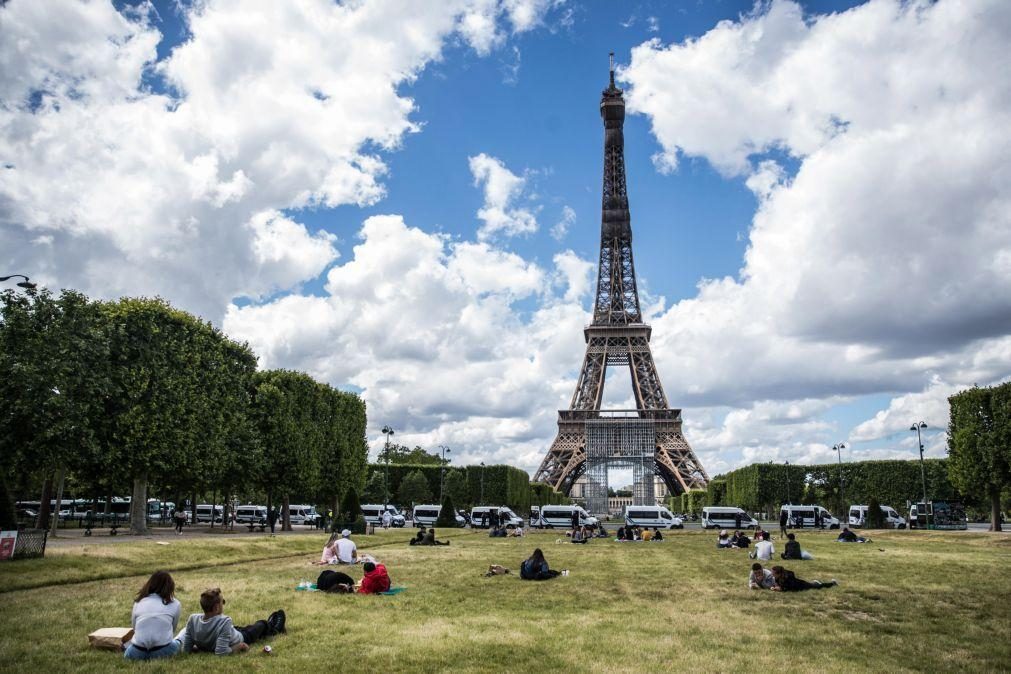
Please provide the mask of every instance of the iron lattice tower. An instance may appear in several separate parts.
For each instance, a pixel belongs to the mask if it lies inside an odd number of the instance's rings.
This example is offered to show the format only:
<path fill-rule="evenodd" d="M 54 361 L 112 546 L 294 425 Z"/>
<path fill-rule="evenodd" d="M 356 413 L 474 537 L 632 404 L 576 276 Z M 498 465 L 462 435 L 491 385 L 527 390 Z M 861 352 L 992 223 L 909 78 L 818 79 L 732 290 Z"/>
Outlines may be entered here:
<path fill-rule="evenodd" d="M 660 476 L 672 494 L 706 487 L 708 476 L 682 433 L 681 410 L 670 408 L 650 350 L 651 327 L 643 323 L 634 271 L 631 224 L 625 172 L 623 129 L 625 106 L 622 90 L 614 85 L 613 53 L 609 87 L 603 91 L 599 109 L 605 129 L 600 258 L 592 323 L 583 330 L 587 347 L 579 378 L 568 410 L 559 410 L 558 433 L 534 478 L 568 494 L 579 477 L 587 475 L 587 506 L 596 513 L 606 510 L 607 465 L 624 465 L 633 467 L 634 504 L 653 503 L 653 474 Z M 636 410 L 600 410 L 607 366 L 629 366 Z"/>

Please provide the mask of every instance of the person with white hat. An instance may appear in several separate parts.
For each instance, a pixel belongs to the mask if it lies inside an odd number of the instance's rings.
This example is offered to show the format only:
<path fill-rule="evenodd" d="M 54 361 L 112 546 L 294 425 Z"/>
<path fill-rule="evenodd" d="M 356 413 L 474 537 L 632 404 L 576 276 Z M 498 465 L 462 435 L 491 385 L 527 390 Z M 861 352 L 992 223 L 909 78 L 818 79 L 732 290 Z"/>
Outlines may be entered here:
<path fill-rule="evenodd" d="M 356 564 L 359 562 L 356 544 L 350 538 L 351 532 L 347 529 L 341 530 L 341 536 L 336 542 L 337 559 L 339 564 Z"/>

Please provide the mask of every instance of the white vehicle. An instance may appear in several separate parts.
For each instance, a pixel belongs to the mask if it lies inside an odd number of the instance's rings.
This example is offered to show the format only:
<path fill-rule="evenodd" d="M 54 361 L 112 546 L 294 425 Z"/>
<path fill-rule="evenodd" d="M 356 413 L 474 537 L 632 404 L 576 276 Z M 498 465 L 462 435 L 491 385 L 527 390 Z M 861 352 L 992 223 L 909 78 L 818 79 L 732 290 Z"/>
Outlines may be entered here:
<path fill-rule="evenodd" d="M 538 522 L 540 518 L 540 506 L 531 506 L 530 511 L 530 515 L 529 524 L 531 528 L 536 527 Z"/>
<path fill-rule="evenodd" d="M 238 505 L 235 510 L 235 514 L 236 522 L 245 524 L 252 523 L 260 524 L 267 522 L 267 511 L 266 506 L 260 505 Z"/>
<path fill-rule="evenodd" d="M 664 506 L 642 506 L 628 505 L 625 509 L 625 525 L 653 528 L 678 529 L 683 529 L 683 520 L 675 516 Z"/>
<path fill-rule="evenodd" d="M 434 526 L 441 511 L 441 505 L 425 504 L 414 506 L 412 518 L 415 526 Z M 455 518 L 457 526 L 461 527 L 465 525 L 466 521 L 463 517 L 457 514 Z"/>
<path fill-rule="evenodd" d="M 741 508 L 709 506 L 702 509 L 702 525 L 704 529 L 741 529 L 758 528 L 759 522 Z"/>
<path fill-rule="evenodd" d="M 212 522 L 212 511 L 213 513 L 213 523 L 221 523 L 223 520 L 223 506 L 219 505 L 213 506 L 209 504 L 197 504 L 196 521 L 199 522 Z"/>
<path fill-rule="evenodd" d="M 793 528 L 816 527 L 816 522 L 823 528 L 840 529 L 840 521 L 836 518 L 826 509 L 818 505 L 794 505 L 788 504 L 781 506 L 781 514 L 787 512 L 787 526 Z"/>
<path fill-rule="evenodd" d="M 473 507 L 470 514 L 471 528 L 490 528 L 490 512 L 496 508 L 493 506 Z M 522 519 L 506 506 L 501 506 L 497 508 L 500 525 L 522 527 L 524 523 Z"/>
<path fill-rule="evenodd" d="M 870 507 L 866 505 L 851 505 L 849 511 L 849 526 L 858 527 L 862 527 L 866 525 L 867 513 Z M 886 524 L 894 528 L 903 529 L 906 527 L 906 520 L 902 517 L 890 506 L 884 505 L 879 506 L 884 513 Z"/>
<path fill-rule="evenodd" d="M 291 524 L 315 525 L 317 520 L 320 516 L 316 511 L 314 506 L 310 505 L 289 505 L 288 511 Z"/>
<path fill-rule="evenodd" d="M 557 528 L 568 529 L 572 528 L 572 521 L 574 512 L 578 513 L 580 526 L 598 526 L 598 519 L 592 516 L 581 507 L 577 505 L 546 505 L 541 508 L 539 520 L 533 526 L 540 528 Z"/>
<path fill-rule="evenodd" d="M 382 504 L 367 504 L 361 506 L 361 511 L 366 522 L 378 526 L 382 526 L 384 507 Z M 404 516 L 391 504 L 385 505 L 385 511 L 390 513 L 391 517 L 391 526 L 399 528 L 405 526 L 406 521 Z"/>

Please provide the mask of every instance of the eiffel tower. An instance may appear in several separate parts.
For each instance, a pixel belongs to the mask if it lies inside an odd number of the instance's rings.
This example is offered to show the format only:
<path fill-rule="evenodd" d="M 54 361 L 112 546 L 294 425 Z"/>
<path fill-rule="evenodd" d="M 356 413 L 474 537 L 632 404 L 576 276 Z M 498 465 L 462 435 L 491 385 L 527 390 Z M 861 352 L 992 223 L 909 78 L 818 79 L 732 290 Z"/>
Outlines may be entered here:
<path fill-rule="evenodd" d="M 612 52 L 609 87 L 602 92 L 600 111 L 605 130 L 601 241 L 597 286 L 592 323 L 583 330 L 587 346 L 581 372 L 568 410 L 559 410 L 558 433 L 534 478 L 568 495 L 577 479 L 585 476 L 586 505 L 591 512 L 602 513 L 607 511 L 607 470 L 609 466 L 633 468 L 633 504 L 640 505 L 654 504 L 654 474 L 659 476 L 672 494 L 706 487 L 708 476 L 682 433 L 681 410 L 670 408 L 650 350 L 651 327 L 643 323 L 633 262 L 632 235 L 625 174 L 623 128 L 625 105 L 622 90 L 616 87 Z M 600 410 L 607 366 L 629 366 L 636 410 Z"/>

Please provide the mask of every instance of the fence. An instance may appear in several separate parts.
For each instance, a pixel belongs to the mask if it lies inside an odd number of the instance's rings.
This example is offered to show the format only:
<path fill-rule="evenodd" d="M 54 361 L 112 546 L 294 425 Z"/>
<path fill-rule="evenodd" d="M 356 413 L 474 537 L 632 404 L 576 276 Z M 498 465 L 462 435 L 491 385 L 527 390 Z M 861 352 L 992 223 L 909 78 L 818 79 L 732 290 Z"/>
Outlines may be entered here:
<path fill-rule="evenodd" d="M 48 534 L 48 530 L 44 529 L 23 529 L 18 531 L 15 547 L 12 559 L 19 559 L 40 558 L 44 557 Z"/>

